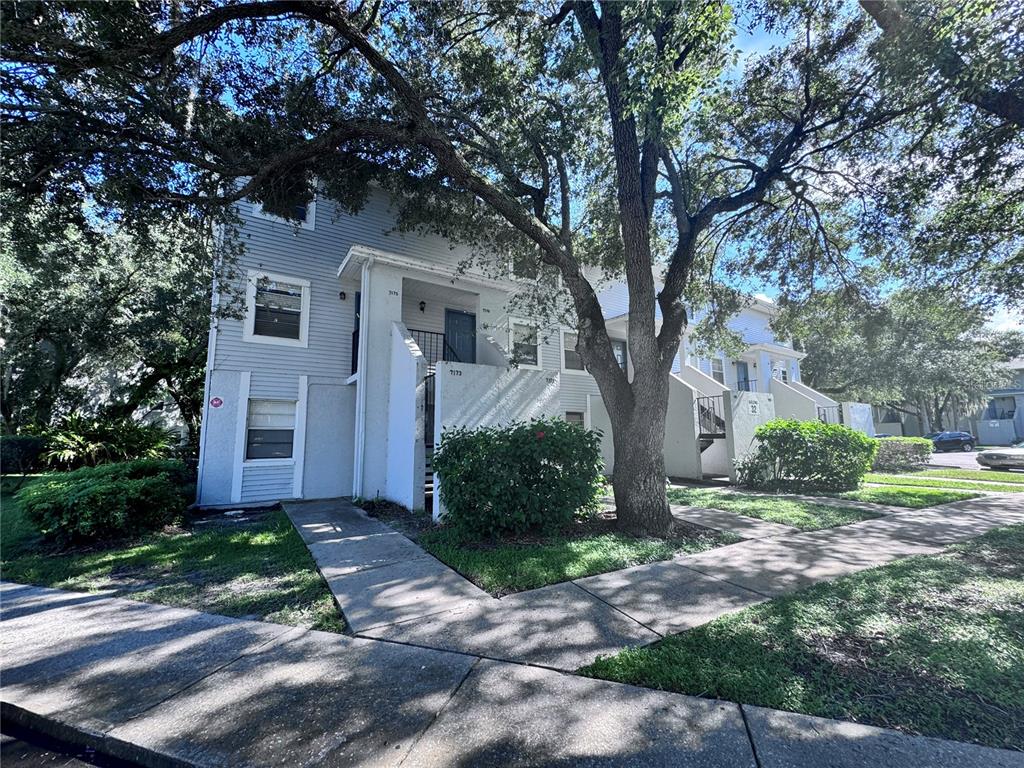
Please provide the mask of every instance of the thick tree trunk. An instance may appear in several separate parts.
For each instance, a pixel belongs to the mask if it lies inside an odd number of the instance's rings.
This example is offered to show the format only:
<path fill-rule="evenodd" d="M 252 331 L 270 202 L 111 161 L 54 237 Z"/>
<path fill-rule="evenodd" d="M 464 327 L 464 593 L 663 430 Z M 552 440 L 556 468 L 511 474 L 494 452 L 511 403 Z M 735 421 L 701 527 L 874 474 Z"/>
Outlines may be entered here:
<path fill-rule="evenodd" d="M 664 457 L 664 439 L 668 400 L 668 373 L 648 376 L 640 383 L 635 380 L 627 390 L 603 396 L 611 423 L 614 449 L 614 466 L 612 480 L 619 530 L 635 535 L 665 536 L 670 532 L 672 519 L 666 500 Z"/>

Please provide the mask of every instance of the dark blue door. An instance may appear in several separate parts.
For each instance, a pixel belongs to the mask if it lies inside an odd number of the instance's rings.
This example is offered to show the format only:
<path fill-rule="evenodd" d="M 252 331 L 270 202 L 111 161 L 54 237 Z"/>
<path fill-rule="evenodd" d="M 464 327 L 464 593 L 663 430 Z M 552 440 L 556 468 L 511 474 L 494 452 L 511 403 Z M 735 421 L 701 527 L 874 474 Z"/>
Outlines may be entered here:
<path fill-rule="evenodd" d="M 475 364 L 475 315 L 461 310 L 445 309 L 445 342 L 444 359 Z"/>
<path fill-rule="evenodd" d="M 748 363 L 744 361 L 736 361 L 737 389 L 740 391 L 751 391 Z"/>

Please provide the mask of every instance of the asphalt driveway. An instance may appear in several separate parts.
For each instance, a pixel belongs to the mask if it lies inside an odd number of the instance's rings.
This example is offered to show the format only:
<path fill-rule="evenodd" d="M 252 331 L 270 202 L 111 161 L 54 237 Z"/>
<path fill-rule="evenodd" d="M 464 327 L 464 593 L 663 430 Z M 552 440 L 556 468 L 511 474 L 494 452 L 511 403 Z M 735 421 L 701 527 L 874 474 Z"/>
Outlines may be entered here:
<path fill-rule="evenodd" d="M 977 470 L 982 468 L 976 461 L 977 451 L 964 452 L 956 451 L 948 452 L 933 452 L 928 466 L 937 467 L 944 467 Z"/>

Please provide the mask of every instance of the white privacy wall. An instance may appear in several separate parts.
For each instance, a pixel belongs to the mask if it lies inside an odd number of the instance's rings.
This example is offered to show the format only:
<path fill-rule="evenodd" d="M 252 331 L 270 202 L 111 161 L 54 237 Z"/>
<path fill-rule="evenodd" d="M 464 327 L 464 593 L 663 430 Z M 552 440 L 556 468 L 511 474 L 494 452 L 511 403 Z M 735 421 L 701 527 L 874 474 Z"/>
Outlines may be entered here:
<path fill-rule="evenodd" d="M 501 425 L 544 417 L 555 417 L 561 414 L 558 373 L 451 362 L 439 362 L 436 367 L 435 390 L 435 446 L 439 444 L 444 429 L 454 427 L 472 428 Z M 435 474 L 435 492 L 434 519 L 440 518 L 445 513 L 440 499 L 443 477 Z"/>
<path fill-rule="evenodd" d="M 770 382 L 770 392 L 775 398 L 775 413 L 778 418 L 806 421 L 817 419 L 817 404 L 814 399 L 778 379 L 772 378 Z"/>
<path fill-rule="evenodd" d="M 741 461 L 756 448 L 754 434 L 758 426 L 776 418 L 776 398 L 771 394 L 740 391 L 733 392 L 724 399 L 726 421 L 729 426 L 726 439 L 727 451 L 730 459 L 729 476 L 732 482 L 737 482 L 736 463 Z"/>
<path fill-rule="evenodd" d="M 855 430 L 861 431 L 869 437 L 873 437 L 875 433 L 871 407 L 869 404 L 854 402 L 845 402 L 841 404 L 843 417 L 843 423 Z"/>
<path fill-rule="evenodd" d="M 402 323 L 393 322 L 390 353 L 391 361 L 389 392 L 389 419 L 388 423 L 386 497 L 410 509 L 423 509 L 425 465 L 423 434 L 423 388 L 421 384 L 427 367 L 425 358 Z"/>

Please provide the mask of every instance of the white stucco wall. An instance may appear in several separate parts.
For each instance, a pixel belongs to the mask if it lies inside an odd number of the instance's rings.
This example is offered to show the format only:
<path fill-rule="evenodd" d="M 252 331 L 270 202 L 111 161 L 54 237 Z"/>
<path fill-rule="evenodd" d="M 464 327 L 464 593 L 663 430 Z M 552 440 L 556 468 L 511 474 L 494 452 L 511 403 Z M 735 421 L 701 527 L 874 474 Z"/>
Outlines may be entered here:
<path fill-rule="evenodd" d="M 770 392 L 774 397 L 774 408 L 775 414 L 778 418 L 799 420 L 804 421 L 817 419 L 817 404 L 812 398 L 788 384 L 774 378 L 769 381 Z"/>
<path fill-rule="evenodd" d="M 240 375 L 239 371 L 223 370 L 213 370 L 210 375 L 208 390 L 205 394 L 208 403 L 216 397 L 222 404 L 218 407 L 207 407 L 206 417 L 202 425 L 201 481 L 199 485 L 198 503 L 203 506 L 230 504 L 232 500 L 233 474 L 241 471 L 241 466 L 235 467 L 236 455 L 235 445 L 239 408 L 247 408 L 247 403 L 241 403 L 238 396 Z"/>
<path fill-rule="evenodd" d="M 665 471 L 667 476 L 694 479 L 702 479 L 701 455 L 698 442 L 695 438 L 696 430 L 694 401 L 697 394 L 695 390 L 675 374 L 669 376 L 669 406 L 666 420 L 664 448 Z"/>
<path fill-rule="evenodd" d="M 614 448 L 611 423 L 602 399 L 599 395 L 589 395 L 587 407 L 588 420 L 587 427 L 601 433 L 601 455 L 606 473 L 611 474 L 614 469 Z"/>
<path fill-rule="evenodd" d="M 539 418 L 561 416 L 559 374 L 551 372 L 449 362 L 439 362 L 436 367 L 435 392 L 435 445 L 439 445 L 444 429 L 455 427 L 473 428 L 502 425 Z M 442 475 L 435 473 L 434 519 L 438 519 L 445 514 L 441 498 Z"/>
<path fill-rule="evenodd" d="M 389 397 L 386 455 L 387 459 L 385 497 L 410 509 L 423 509 L 425 465 L 423 434 L 424 421 L 423 404 L 424 391 L 421 384 L 427 367 L 424 356 L 403 324 L 393 321 L 391 331 Z"/>
<path fill-rule="evenodd" d="M 311 378 L 308 387 L 303 492 L 303 498 L 312 499 L 352 495 L 352 448 L 355 414 L 355 387 L 337 383 L 334 379 L 319 379 Z"/>
<path fill-rule="evenodd" d="M 874 437 L 875 431 L 872 414 L 872 409 L 869 404 L 853 402 L 843 402 L 841 405 L 843 417 L 843 424 L 865 434 L 870 437 Z"/>
<path fill-rule="evenodd" d="M 724 400 L 726 422 L 732 426 L 727 431 L 726 445 L 730 460 L 729 478 L 733 482 L 737 481 L 735 463 L 744 459 L 755 447 L 754 434 L 758 426 L 776 418 L 776 400 L 772 394 L 748 392 L 734 392 Z"/>

